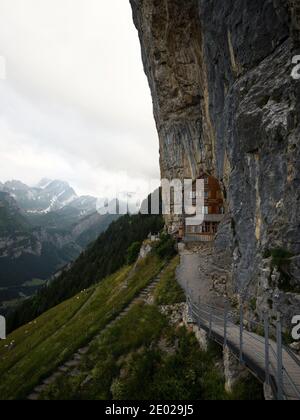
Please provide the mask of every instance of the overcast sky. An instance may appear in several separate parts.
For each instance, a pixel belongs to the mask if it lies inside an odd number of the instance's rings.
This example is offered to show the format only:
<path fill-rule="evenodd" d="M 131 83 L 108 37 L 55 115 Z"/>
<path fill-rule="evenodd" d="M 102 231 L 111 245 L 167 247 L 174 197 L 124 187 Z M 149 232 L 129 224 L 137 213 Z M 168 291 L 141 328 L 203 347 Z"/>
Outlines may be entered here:
<path fill-rule="evenodd" d="M 124 190 L 132 190 L 136 182 L 146 187 L 148 180 L 159 177 L 158 139 L 152 114 L 152 106 L 149 88 L 143 71 L 138 36 L 133 24 L 129 0 L 0 0 L 0 55 L 6 58 L 6 81 L 0 81 L 0 147 L 1 151 L 0 180 L 19 179 L 30 184 L 36 184 L 42 177 L 63 179 L 71 183 L 81 194 L 86 193 L 103 196 L 107 185 L 119 183 Z"/>

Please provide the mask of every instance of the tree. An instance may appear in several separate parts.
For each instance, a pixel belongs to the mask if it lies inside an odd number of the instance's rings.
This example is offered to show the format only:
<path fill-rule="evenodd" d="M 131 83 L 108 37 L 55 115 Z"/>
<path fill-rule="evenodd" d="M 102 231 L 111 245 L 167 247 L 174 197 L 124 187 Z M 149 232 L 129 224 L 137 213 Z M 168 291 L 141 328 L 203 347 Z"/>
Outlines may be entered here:
<path fill-rule="evenodd" d="M 130 265 L 135 263 L 139 255 L 140 250 L 142 245 L 141 242 L 135 242 L 128 248 L 127 255 L 127 264 Z"/>

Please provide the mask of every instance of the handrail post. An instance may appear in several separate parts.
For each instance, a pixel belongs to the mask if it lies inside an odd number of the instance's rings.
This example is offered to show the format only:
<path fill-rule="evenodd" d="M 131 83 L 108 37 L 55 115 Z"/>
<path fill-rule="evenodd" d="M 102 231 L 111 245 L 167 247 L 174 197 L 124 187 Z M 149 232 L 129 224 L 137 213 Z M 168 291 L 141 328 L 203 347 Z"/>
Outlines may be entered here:
<path fill-rule="evenodd" d="M 209 336 L 211 339 L 212 335 L 212 329 L 213 315 L 212 311 L 213 311 L 211 307 L 210 311 L 210 315 L 209 328 Z"/>
<path fill-rule="evenodd" d="M 281 317 L 280 313 L 278 313 L 277 318 L 277 384 L 278 394 L 277 396 L 279 401 L 283 401 L 283 362 L 282 341 L 282 328 Z"/>
<path fill-rule="evenodd" d="M 243 303 L 241 303 L 240 306 L 240 363 L 243 364 L 244 364 L 243 351 L 243 341 L 244 325 L 243 327 L 244 321 L 244 312 Z"/>
<path fill-rule="evenodd" d="M 188 323 L 190 322 L 191 318 L 191 312 L 190 297 L 188 293 L 187 298 L 187 307 Z"/>
<path fill-rule="evenodd" d="M 227 347 L 227 330 L 228 314 L 228 305 L 226 304 L 224 312 L 224 347 Z"/>
<path fill-rule="evenodd" d="M 198 297 L 197 310 L 197 324 L 200 329 L 201 326 L 201 321 L 200 317 L 201 319 L 200 310 L 200 296 Z"/>
<path fill-rule="evenodd" d="M 265 381 L 266 385 L 270 385 L 270 358 L 269 339 L 269 317 L 268 312 L 265 312 L 264 315 L 264 323 L 265 343 Z"/>

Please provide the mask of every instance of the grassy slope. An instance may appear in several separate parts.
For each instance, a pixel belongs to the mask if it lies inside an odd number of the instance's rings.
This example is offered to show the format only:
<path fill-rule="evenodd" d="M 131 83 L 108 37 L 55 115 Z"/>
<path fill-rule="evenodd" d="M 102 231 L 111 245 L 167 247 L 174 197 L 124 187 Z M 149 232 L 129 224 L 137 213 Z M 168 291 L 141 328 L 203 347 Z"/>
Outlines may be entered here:
<path fill-rule="evenodd" d="M 183 302 L 186 300 L 184 292 L 175 282 L 176 270 L 180 262 L 180 257 L 178 256 L 173 258 L 169 265 L 167 270 L 164 271 L 163 276 L 161 280 L 157 286 L 154 293 L 155 301 L 156 304 L 161 306 L 166 305 L 170 305 Z"/>
<path fill-rule="evenodd" d="M 177 257 L 172 260 L 163 274 L 161 280 L 154 293 L 155 300 L 153 305 L 137 304 L 126 315 L 103 334 L 93 345 L 81 364 L 78 375 L 74 377 L 62 376 L 43 395 L 43 399 L 62 399 L 73 400 L 77 399 L 152 400 L 168 400 L 223 399 L 227 397 L 224 391 L 224 378 L 215 365 L 219 358 L 218 352 L 211 348 L 209 353 L 202 352 L 193 334 L 188 332 L 185 327 L 176 328 L 169 325 L 167 318 L 160 313 L 158 305 L 179 303 L 184 301 L 184 294 L 175 281 L 175 270 L 179 261 Z"/>
<path fill-rule="evenodd" d="M 58 366 L 67 359 L 80 347 L 86 344 L 95 335 L 127 305 L 139 291 L 145 287 L 161 270 L 163 263 L 155 257 L 151 257 L 140 264 L 135 272 L 131 272 L 131 267 L 125 267 L 117 273 L 106 279 L 98 286 L 93 287 L 45 313 L 35 321 L 20 328 L 10 335 L 7 340 L 0 343 L 0 399 L 9 399 L 24 398 L 39 383 L 41 379 L 48 376 Z M 11 348 L 4 347 L 9 343 L 13 343 Z M 124 288 L 125 282 L 129 287 Z"/>
<path fill-rule="evenodd" d="M 260 394 L 260 388 L 252 382 L 237 387 L 237 391 L 231 398 L 224 392 L 224 378 L 216 364 L 220 362 L 220 349 L 212 345 L 208 353 L 202 352 L 193 334 L 184 327 L 175 328 L 169 325 L 167 318 L 160 313 L 158 305 L 174 304 L 184 301 L 184 294 L 175 281 L 175 271 L 179 261 L 178 256 L 168 264 L 154 293 L 153 305 L 137 304 L 121 319 L 104 332 L 93 344 L 88 353 L 83 359 L 75 376 L 62 375 L 43 395 L 43 399 L 96 399 L 155 400 L 236 399 L 256 399 Z M 163 264 L 157 257 L 151 256 L 134 270 L 130 267 L 125 267 L 114 275 L 104 280 L 101 284 L 81 293 L 68 301 L 49 311 L 32 323 L 21 328 L 9 336 L 8 340 L 0 345 L 0 399 L 18 399 L 26 397 L 38 383 L 79 348 L 86 343 L 109 323 L 123 307 L 161 271 Z M 8 351 L 4 345 L 15 340 L 13 348 Z"/>
<path fill-rule="evenodd" d="M 12 331 L 36 318 L 43 313 L 77 294 L 83 289 L 87 289 L 123 267 L 126 263 L 126 256 L 129 246 L 135 241 L 141 242 L 148 237 L 149 232 L 159 232 L 163 227 L 163 220 L 161 216 L 139 215 L 132 216 L 126 215 L 111 224 L 107 230 L 83 253 L 79 257 L 72 265 L 70 269 L 65 271 L 47 287 L 41 289 L 37 294 L 20 305 L 8 318 L 8 331 Z M 36 273 L 30 277 L 39 277 Z"/>

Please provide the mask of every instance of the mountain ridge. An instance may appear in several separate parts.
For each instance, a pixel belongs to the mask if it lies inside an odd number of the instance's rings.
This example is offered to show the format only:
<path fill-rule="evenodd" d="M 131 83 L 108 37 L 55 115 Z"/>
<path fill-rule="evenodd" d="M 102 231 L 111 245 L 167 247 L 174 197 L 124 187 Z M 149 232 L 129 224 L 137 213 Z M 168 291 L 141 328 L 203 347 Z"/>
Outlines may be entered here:
<path fill-rule="evenodd" d="M 88 196 L 78 196 L 68 183 L 61 181 L 41 180 L 39 188 L 28 186 L 20 181 L 9 181 L 0 185 L 0 311 L 4 312 L 21 298 L 26 298 L 34 293 L 54 275 L 77 258 L 85 248 L 99 236 L 119 216 L 113 215 L 100 215 L 96 210 L 96 198 Z M 51 203 L 53 208 L 50 212 L 45 212 Z M 38 207 L 40 210 L 31 210 Z"/>
<path fill-rule="evenodd" d="M 96 206 L 97 198 L 90 196 L 78 196 L 74 189 L 70 185 L 68 182 L 60 180 L 52 180 L 44 178 L 37 185 L 32 187 L 18 180 L 11 180 L 4 183 L 0 183 L 0 191 L 9 193 L 17 201 L 19 205 L 26 213 L 33 214 L 47 214 L 53 211 L 58 211 L 70 206 L 77 208 L 81 211 L 81 216 L 96 210 Z"/>

